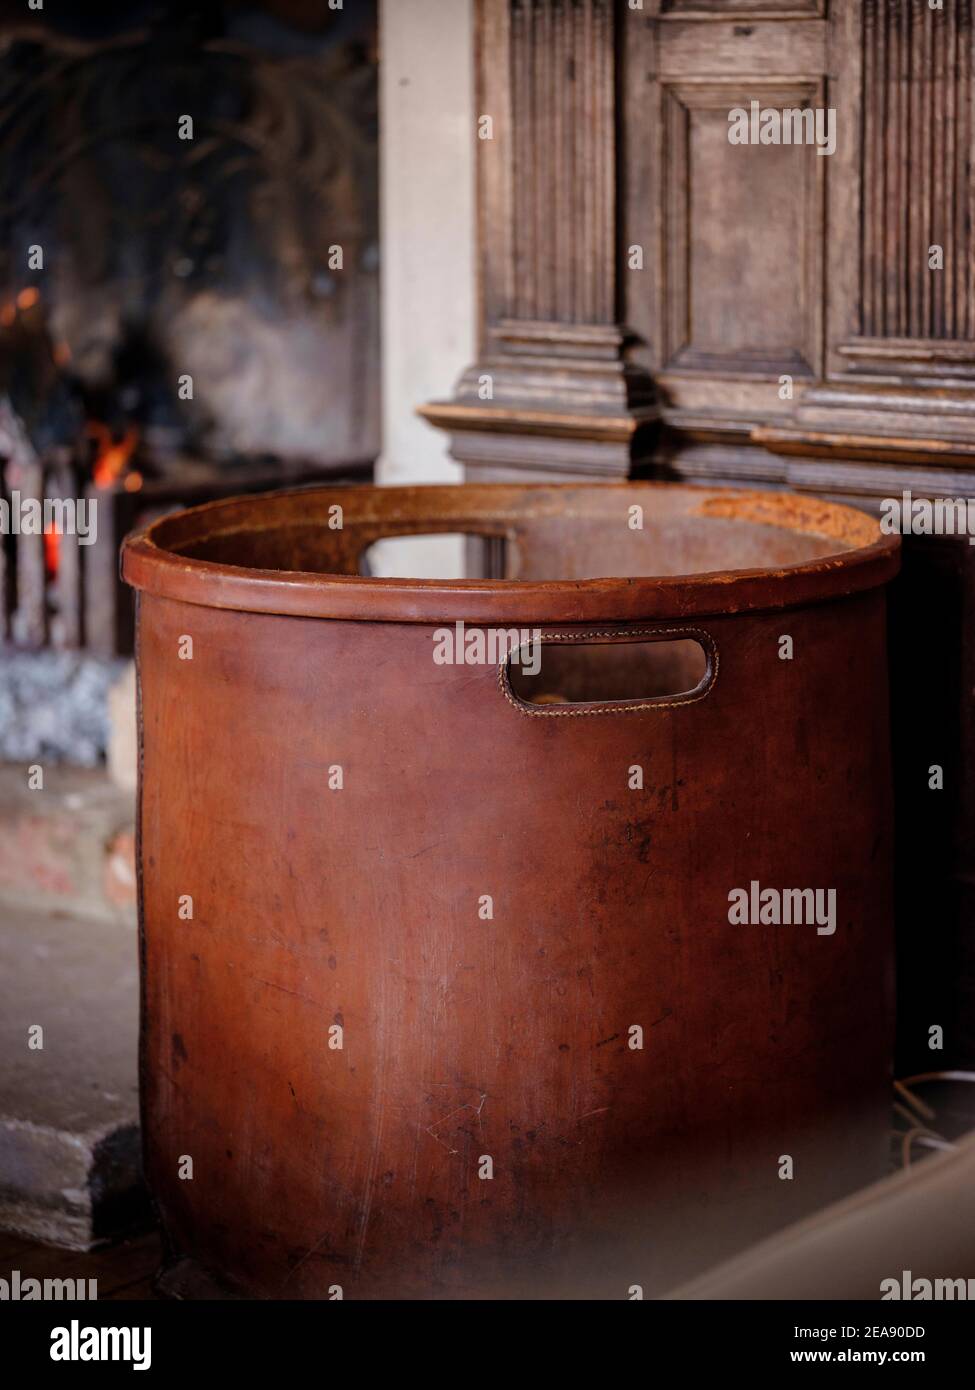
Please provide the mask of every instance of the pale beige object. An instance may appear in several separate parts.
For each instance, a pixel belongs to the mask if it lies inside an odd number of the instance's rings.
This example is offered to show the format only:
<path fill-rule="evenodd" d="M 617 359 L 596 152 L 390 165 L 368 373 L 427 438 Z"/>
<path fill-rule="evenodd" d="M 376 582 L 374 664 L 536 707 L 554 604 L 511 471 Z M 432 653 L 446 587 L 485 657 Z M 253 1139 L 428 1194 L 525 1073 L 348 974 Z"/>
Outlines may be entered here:
<path fill-rule="evenodd" d="M 768 1239 L 668 1295 L 672 1300 L 880 1300 L 884 1295 L 881 1281 L 893 1279 L 903 1287 L 905 1271 L 909 1273 L 908 1288 L 913 1280 L 975 1279 L 975 1137 L 972 1133 L 953 1152 L 925 1159 L 915 1166 L 872 1185 Z"/>
<path fill-rule="evenodd" d="M 128 663 L 120 677 L 111 688 L 108 696 L 110 728 L 107 756 L 109 774 L 114 784 L 121 789 L 135 791 L 137 779 L 136 696 L 135 667 L 134 661 Z"/>

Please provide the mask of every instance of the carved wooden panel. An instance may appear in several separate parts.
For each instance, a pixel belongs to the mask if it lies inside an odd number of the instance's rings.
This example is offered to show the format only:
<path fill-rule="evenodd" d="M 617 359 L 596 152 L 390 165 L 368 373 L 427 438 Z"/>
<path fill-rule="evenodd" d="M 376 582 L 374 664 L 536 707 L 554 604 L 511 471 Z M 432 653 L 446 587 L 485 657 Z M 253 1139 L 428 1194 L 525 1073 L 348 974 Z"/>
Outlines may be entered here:
<path fill-rule="evenodd" d="M 823 104 L 821 83 L 785 84 L 754 81 L 663 84 L 665 164 L 661 187 L 664 201 L 662 363 L 665 368 L 732 371 L 741 374 L 813 374 L 818 367 L 823 160 L 810 145 L 729 145 L 729 111 L 757 100 L 762 107 L 805 108 Z"/>
<path fill-rule="evenodd" d="M 506 316 L 513 319 L 611 324 L 615 317 L 615 241 L 614 6 L 611 0 L 582 0 L 567 6 L 560 0 L 510 0 L 510 123 L 512 134 L 512 275 L 508 285 Z"/>
<path fill-rule="evenodd" d="M 973 0 L 956 0 L 932 11 L 925 0 L 857 0 L 850 8 L 846 44 L 838 45 L 838 82 L 847 95 L 847 118 L 855 125 L 855 155 L 841 170 L 832 232 L 840 262 L 832 289 L 839 298 L 830 311 L 835 327 L 832 371 L 893 374 L 910 379 L 935 378 L 969 380 L 975 377 L 975 196 L 972 145 L 975 134 L 973 103 Z M 843 248 L 851 241 L 858 247 L 855 261 Z"/>
<path fill-rule="evenodd" d="M 975 335 L 975 267 L 972 260 L 972 142 L 973 138 L 971 0 L 953 0 L 941 10 L 932 10 L 924 0 L 863 0 L 863 57 L 862 156 L 863 214 L 861 332 L 867 337 L 970 339 Z M 934 244 L 944 248 L 944 271 L 929 270 L 929 249 Z"/>
<path fill-rule="evenodd" d="M 505 338 L 493 331 L 505 321 L 612 324 L 615 316 L 616 218 L 615 36 L 617 7 L 613 0 L 482 0 L 478 7 L 477 113 L 480 127 L 477 150 L 482 348 Z"/>
<path fill-rule="evenodd" d="M 421 410 L 426 419 L 452 431 L 451 452 L 466 466 L 496 477 L 519 467 L 557 476 L 581 472 L 606 477 L 626 476 L 634 458 L 647 456 L 659 416 L 650 375 L 628 357 L 631 336 L 619 315 L 619 251 L 618 82 L 625 0 L 476 0 L 480 335 L 477 358 L 457 382 L 452 400 L 431 402 Z"/>
<path fill-rule="evenodd" d="M 767 14 L 774 9 L 776 19 L 794 16 L 820 15 L 824 12 L 826 0 L 791 0 L 787 4 L 774 6 L 767 0 L 661 0 L 660 14 L 712 14 L 726 18 L 732 16 L 753 16 L 757 14 Z"/>
<path fill-rule="evenodd" d="M 638 337 L 633 356 L 658 379 L 666 423 L 695 432 L 713 464 L 715 448 L 750 459 L 760 474 L 763 464 L 747 443 L 752 426 L 789 410 L 778 394 L 781 375 L 792 377 L 797 391 L 823 373 L 826 203 L 834 156 L 818 156 L 812 143 L 731 144 L 729 113 L 756 101 L 762 111 L 813 110 L 833 105 L 825 5 L 765 4 L 749 12 L 732 3 L 693 7 L 667 3 L 651 18 L 625 7 L 621 47 L 621 222 L 623 257 L 635 247 L 644 249 L 642 269 L 623 259 L 620 274 L 621 316 Z M 670 452 L 676 436 L 670 432 L 662 445 Z"/>

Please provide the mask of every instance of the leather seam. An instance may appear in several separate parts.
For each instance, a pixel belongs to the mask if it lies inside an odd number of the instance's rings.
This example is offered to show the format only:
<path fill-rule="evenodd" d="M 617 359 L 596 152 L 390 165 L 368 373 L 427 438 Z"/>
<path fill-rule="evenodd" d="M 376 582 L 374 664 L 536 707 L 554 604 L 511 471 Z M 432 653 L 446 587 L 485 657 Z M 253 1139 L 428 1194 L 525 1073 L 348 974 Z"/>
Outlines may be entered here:
<path fill-rule="evenodd" d="M 710 669 L 700 689 L 678 699 L 653 699 L 637 702 L 623 701 L 583 708 L 568 706 L 554 706 L 536 707 L 517 698 L 511 689 L 508 672 L 510 656 L 500 662 L 498 668 L 498 685 L 505 700 L 522 715 L 529 717 L 580 717 L 608 714 L 620 715 L 651 710 L 677 708 L 699 702 L 710 694 L 718 678 L 720 657 L 712 635 L 703 629 L 692 627 L 648 628 L 609 631 L 601 630 L 541 633 L 539 639 L 542 643 L 562 641 L 578 643 L 597 638 L 608 638 L 623 641 L 633 637 L 650 637 L 685 636 L 699 639 L 709 658 Z"/>

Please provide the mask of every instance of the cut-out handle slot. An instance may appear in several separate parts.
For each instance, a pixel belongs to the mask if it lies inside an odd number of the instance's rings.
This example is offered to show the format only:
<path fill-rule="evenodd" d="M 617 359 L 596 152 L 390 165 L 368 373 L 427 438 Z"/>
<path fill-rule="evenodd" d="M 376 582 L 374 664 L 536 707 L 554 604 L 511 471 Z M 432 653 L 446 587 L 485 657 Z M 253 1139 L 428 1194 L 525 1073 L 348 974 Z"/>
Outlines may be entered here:
<path fill-rule="evenodd" d="M 684 630 L 664 633 L 590 634 L 541 634 L 539 639 L 514 648 L 500 669 L 504 694 L 531 713 L 608 713 L 686 703 L 704 698 L 712 686 L 717 672 L 717 652 L 708 633 Z"/>
<path fill-rule="evenodd" d="M 421 579 L 447 579 L 504 578 L 506 561 L 504 536 L 467 531 L 419 531 L 406 535 L 386 534 L 371 541 L 359 555 L 358 572 L 366 577 Z"/>

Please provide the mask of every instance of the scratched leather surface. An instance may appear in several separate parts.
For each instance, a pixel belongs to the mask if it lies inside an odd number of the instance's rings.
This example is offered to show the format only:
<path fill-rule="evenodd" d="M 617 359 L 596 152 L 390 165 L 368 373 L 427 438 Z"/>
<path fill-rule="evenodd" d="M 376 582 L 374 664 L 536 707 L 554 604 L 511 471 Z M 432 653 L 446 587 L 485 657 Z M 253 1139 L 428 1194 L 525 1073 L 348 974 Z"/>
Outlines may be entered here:
<path fill-rule="evenodd" d="M 787 610 L 694 617 L 719 657 L 714 683 L 698 701 L 588 717 L 531 716 L 504 697 L 495 666 L 438 666 L 431 660 L 435 623 L 319 619 L 214 609 L 142 592 L 139 609 L 142 767 L 140 825 L 143 967 L 142 1081 L 147 1172 L 171 1247 L 258 1296 L 320 1298 L 340 1284 L 346 1297 L 626 1297 L 631 1285 L 658 1292 L 885 1171 L 891 1039 L 890 809 L 882 588 Z M 837 930 L 728 923 L 728 891 L 749 884 L 837 889 Z M 779 660 L 778 637 L 792 635 L 796 659 Z M 628 789 L 631 765 L 644 767 L 644 790 Z M 178 659 L 179 638 L 193 635 L 193 660 Z M 193 1156 L 193 1180 L 178 1177 L 181 1155 Z M 177 903 L 192 895 L 193 920 L 180 920 Z M 794 1180 L 778 1177 L 783 1154 L 794 1160 Z M 629 1048 L 631 1026 L 643 1027 L 643 1050 Z M 342 1025 L 342 1050 L 328 1047 L 332 1024 Z M 493 919 L 478 917 L 482 895 L 493 898 Z M 327 786 L 333 766 L 342 765 L 343 789 Z M 487 1155 L 494 1177 L 477 1176 Z"/>

